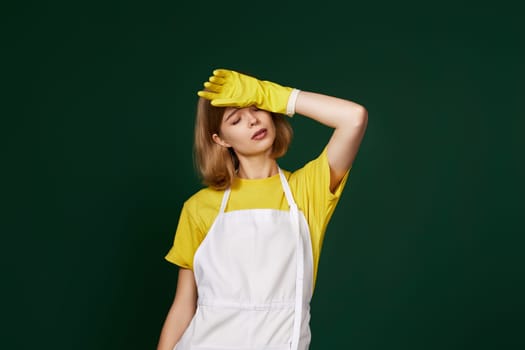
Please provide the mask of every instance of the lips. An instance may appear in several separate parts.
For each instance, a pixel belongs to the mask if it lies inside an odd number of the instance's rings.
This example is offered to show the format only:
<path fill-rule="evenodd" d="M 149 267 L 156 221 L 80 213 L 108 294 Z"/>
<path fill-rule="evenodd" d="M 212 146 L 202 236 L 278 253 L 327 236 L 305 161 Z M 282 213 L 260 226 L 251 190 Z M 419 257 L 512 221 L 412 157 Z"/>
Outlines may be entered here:
<path fill-rule="evenodd" d="M 259 140 L 265 137 L 267 133 L 267 129 L 265 128 L 263 128 L 259 130 L 252 135 L 252 139 L 255 140 Z"/>

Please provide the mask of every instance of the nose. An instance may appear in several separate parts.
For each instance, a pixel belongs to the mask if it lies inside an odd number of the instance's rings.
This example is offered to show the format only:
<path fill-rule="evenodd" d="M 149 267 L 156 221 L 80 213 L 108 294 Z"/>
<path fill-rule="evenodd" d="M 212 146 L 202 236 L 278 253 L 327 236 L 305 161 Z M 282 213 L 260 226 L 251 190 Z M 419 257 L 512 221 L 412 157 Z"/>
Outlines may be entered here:
<path fill-rule="evenodd" d="M 251 112 L 249 114 L 249 120 L 248 118 L 249 125 L 250 127 L 256 125 L 258 122 L 259 121 L 255 113 Z"/>

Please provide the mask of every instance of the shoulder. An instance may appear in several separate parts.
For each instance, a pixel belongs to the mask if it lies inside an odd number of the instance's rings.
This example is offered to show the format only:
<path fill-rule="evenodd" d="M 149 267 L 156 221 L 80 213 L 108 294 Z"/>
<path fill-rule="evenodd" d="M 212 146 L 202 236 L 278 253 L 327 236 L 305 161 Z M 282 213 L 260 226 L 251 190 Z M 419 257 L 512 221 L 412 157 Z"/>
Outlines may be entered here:
<path fill-rule="evenodd" d="M 198 191 L 188 198 L 184 203 L 184 209 L 188 210 L 191 212 L 196 213 L 200 210 L 206 209 L 211 210 L 215 209 L 220 207 L 220 203 L 224 194 L 224 190 L 216 190 L 210 187 L 206 187 Z"/>

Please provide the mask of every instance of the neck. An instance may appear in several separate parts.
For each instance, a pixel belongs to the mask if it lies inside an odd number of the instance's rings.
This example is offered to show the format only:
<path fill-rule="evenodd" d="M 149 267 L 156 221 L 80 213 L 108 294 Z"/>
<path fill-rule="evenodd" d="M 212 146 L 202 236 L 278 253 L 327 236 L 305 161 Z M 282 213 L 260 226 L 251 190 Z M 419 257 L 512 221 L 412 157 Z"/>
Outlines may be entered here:
<path fill-rule="evenodd" d="M 278 172 L 278 166 L 276 160 L 268 157 L 248 157 L 250 158 L 239 157 L 239 169 L 237 175 L 238 177 L 246 179 L 260 179 L 270 177 L 276 175 Z"/>

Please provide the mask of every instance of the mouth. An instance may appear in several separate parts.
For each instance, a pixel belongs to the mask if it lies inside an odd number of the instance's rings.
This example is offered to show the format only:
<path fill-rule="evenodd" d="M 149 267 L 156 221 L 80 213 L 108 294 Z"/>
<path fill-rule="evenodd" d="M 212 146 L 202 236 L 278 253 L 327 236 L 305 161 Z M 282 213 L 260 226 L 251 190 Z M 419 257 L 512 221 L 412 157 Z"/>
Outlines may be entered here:
<path fill-rule="evenodd" d="M 259 130 L 252 135 L 252 140 L 258 140 L 262 139 L 266 136 L 267 132 L 267 129 L 265 128 L 263 128 Z"/>

